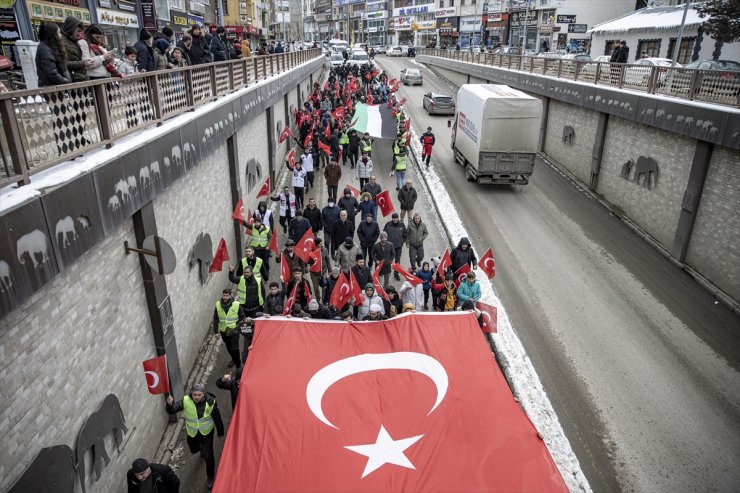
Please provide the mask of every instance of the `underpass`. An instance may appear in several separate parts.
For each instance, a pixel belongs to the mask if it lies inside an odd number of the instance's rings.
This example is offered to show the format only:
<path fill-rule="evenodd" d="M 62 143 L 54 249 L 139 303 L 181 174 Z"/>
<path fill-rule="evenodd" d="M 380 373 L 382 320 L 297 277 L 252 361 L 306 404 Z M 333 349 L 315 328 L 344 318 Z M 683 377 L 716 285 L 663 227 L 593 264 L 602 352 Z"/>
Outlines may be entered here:
<path fill-rule="evenodd" d="M 457 90 L 412 60 L 375 57 L 393 79 L 405 65 L 421 67 L 425 85 L 400 88 L 399 98 L 408 98 L 405 109 L 418 136 L 430 125 L 437 139 L 431 165 L 452 198 L 477 248 L 493 245 L 498 267 L 494 284 L 534 364 L 594 491 L 738 489 L 740 476 L 733 466 L 740 458 L 738 420 L 740 399 L 738 317 L 602 206 L 580 184 L 556 166 L 539 159 L 530 184 L 523 187 L 489 187 L 466 182 L 464 170 L 453 160 L 447 116 L 428 116 L 421 106 L 423 94 L 432 91 L 454 95 Z"/>

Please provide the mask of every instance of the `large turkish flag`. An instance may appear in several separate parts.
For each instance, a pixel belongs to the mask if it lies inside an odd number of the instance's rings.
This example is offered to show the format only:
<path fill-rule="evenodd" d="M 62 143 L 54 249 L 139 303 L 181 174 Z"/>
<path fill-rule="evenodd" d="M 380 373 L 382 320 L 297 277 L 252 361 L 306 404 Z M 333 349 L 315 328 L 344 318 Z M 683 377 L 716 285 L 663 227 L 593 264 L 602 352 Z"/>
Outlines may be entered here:
<path fill-rule="evenodd" d="M 341 322 L 282 318 L 256 319 L 254 338 L 216 478 L 214 492 L 365 492 L 398 491 L 419 492 L 568 491 L 543 441 L 510 392 L 472 312 L 438 314 L 405 314 L 383 322 Z"/>

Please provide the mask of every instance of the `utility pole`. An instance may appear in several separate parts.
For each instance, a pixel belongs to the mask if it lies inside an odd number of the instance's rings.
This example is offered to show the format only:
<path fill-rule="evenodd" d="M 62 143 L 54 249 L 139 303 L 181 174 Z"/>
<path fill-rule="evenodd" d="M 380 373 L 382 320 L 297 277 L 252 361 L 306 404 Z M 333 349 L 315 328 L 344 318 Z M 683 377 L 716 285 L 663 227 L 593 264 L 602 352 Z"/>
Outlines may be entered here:
<path fill-rule="evenodd" d="M 684 9 L 681 23 L 675 46 L 674 51 L 672 58 L 671 69 L 675 68 L 676 60 L 680 52 L 680 48 L 686 20 L 688 9 L 690 5 L 690 1 L 686 0 L 684 4 Z"/>
<path fill-rule="evenodd" d="M 524 22 L 523 39 L 522 48 L 523 50 L 522 55 L 526 55 L 527 37 L 528 17 L 529 11 L 529 7 L 530 5 L 529 0 L 526 0 L 527 4 L 526 5 L 525 17 Z"/>

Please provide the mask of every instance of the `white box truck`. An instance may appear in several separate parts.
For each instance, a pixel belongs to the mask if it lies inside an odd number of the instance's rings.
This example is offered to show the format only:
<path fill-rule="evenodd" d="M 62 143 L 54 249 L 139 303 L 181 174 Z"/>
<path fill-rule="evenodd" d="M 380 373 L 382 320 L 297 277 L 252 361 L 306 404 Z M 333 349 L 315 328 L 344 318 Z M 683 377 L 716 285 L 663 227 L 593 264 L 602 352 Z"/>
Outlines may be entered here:
<path fill-rule="evenodd" d="M 488 184 L 527 184 L 533 171 L 538 144 L 543 111 L 541 100 L 505 85 L 481 84 L 465 84 L 460 87 L 457 99 L 457 112 L 452 132 L 452 146 L 456 161 L 465 167 L 468 180 Z"/>

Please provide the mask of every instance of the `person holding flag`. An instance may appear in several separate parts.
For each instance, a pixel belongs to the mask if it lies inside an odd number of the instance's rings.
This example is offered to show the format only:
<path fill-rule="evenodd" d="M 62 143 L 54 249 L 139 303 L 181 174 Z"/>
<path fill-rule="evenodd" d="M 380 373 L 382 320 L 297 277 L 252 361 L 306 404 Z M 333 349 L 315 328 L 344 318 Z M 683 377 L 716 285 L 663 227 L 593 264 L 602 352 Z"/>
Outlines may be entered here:
<path fill-rule="evenodd" d="M 304 278 L 304 270 L 297 268 L 292 271 L 292 277 L 287 284 L 285 292 L 290 296 L 285 308 L 292 307 L 296 305 L 300 306 L 301 308 L 306 307 L 308 303 L 313 297 L 310 285 Z"/>
<path fill-rule="evenodd" d="M 215 475 L 215 459 L 213 447 L 214 431 L 222 438 L 224 434 L 224 427 L 215 396 L 207 392 L 203 384 L 197 383 L 192 386 L 190 393 L 177 402 L 170 394 L 166 400 L 166 412 L 171 415 L 183 411 L 185 423 L 184 427 L 187 435 L 187 443 L 190 451 L 193 455 L 199 452 L 206 465 L 207 485 L 209 491 L 213 486 Z"/>
<path fill-rule="evenodd" d="M 379 241 L 372 247 L 371 254 L 373 260 L 380 268 L 378 274 L 383 276 L 383 283 L 382 287 L 385 288 L 388 286 L 390 274 L 392 269 L 392 264 L 395 259 L 395 247 L 388 240 L 388 233 L 384 231 L 379 234 Z"/>
<path fill-rule="evenodd" d="M 253 267 L 255 277 L 263 279 L 269 279 L 269 264 L 270 252 L 268 247 L 273 233 L 269 226 L 264 224 L 260 215 L 257 213 L 253 215 L 253 223 L 250 225 L 245 224 L 245 232 L 252 237 L 249 246 L 245 250 L 246 256 L 242 260 L 236 273 L 237 276 L 241 275 L 241 270 L 247 262 Z M 246 251 L 252 249 L 251 255 Z"/>
<path fill-rule="evenodd" d="M 271 201 L 280 201 L 279 212 L 280 217 L 279 222 L 283 228 L 286 235 L 287 233 L 290 219 L 295 216 L 297 204 L 295 194 L 290 193 L 288 185 L 283 187 L 283 191 L 279 195 L 270 197 Z"/>
<path fill-rule="evenodd" d="M 230 267 L 229 280 L 233 283 L 237 284 L 237 297 L 242 315 L 246 322 L 251 323 L 251 319 L 258 317 L 264 304 L 264 285 L 261 278 L 254 276 L 251 266 L 247 265 L 243 270 L 243 275 L 237 278 L 233 273 L 233 267 Z M 245 339 L 244 349 L 242 353 L 242 362 L 246 361 L 248 353 L 248 348 L 251 346 L 253 334 L 251 327 L 248 327 L 241 332 Z"/>
<path fill-rule="evenodd" d="M 475 303 L 481 300 L 481 291 L 480 286 L 476 278 L 475 272 L 469 271 L 466 276 L 466 280 L 460 284 L 457 290 L 458 299 L 461 304 L 469 300 Z"/>
<path fill-rule="evenodd" d="M 452 273 L 446 273 L 443 284 L 438 284 L 435 279 L 432 282 L 432 288 L 438 293 L 435 308 L 436 311 L 454 311 L 458 305 L 457 288 L 455 285 L 454 276 Z"/>
<path fill-rule="evenodd" d="M 477 269 L 477 259 L 473 250 L 470 242 L 467 237 L 462 237 L 459 242 L 456 248 L 452 251 L 450 256 L 451 260 L 451 272 L 455 273 L 456 272 L 466 265 L 470 266 L 473 270 Z"/>
<path fill-rule="evenodd" d="M 360 304 L 354 306 L 355 316 L 356 320 L 363 320 L 370 312 L 371 306 L 375 305 L 380 307 L 379 311 L 381 315 L 385 315 L 383 299 L 375 292 L 375 288 L 372 282 L 370 282 L 365 285 L 364 294 L 364 301 Z"/>
<path fill-rule="evenodd" d="M 315 250 L 309 254 L 312 260 L 309 270 L 313 287 L 313 291 L 316 295 L 317 299 L 323 300 L 323 295 L 329 270 L 331 267 L 331 258 L 328 249 L 324 246 L 322 238 L 315 238 Z"/>
<path fill-rule="evenodd" d="M 223 289 L 222 296 L 216 303 L 213 316 L 213 329 L 214 333 L 219 333 L 231 358 L 231 361 L 228 366 L 238 368 L 242 365 L 239 355 L 239 333 L 237 327 L 242 321 L 244 317 L 240 302 L 232 298 L 230 289 Z M 249 271 L 250 278 L 252 274 L 251 268 L 247 267 L 243 271 Z M 232 277 L 233 273 L 231 271 L 228 276 Z"/>
<path fill-rule="evenodd" d="M 305 188 L 307 192 L 314 187 L 314 162 L 313 157 L 310 152 L 310 148 L 306 148 L 300 158 L 301 167 L 302 167 L 306 174 L 306 186 Z"/>

